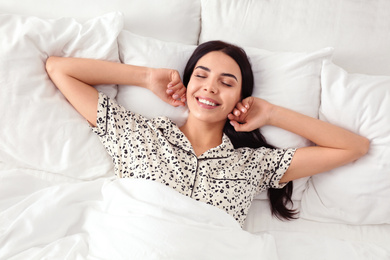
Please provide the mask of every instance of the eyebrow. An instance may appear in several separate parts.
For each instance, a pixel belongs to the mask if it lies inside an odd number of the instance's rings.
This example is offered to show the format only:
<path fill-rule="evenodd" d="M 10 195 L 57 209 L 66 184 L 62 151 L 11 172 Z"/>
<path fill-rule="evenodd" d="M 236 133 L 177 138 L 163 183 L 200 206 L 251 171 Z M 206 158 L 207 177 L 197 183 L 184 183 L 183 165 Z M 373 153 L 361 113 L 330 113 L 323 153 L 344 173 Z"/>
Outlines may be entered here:
<path fill-rule="evenodd" d="M 223 73 L 220 75 L 229 77 L 234 78 L 238 83 L 237 77 L 234 75 L 230 73 Z M 208 68 L 200 65 L 201 66 L 198 66 L 194 69 L 198 69 L 199 68 L 204 70 L 208 72 L 212 71 Z"/>

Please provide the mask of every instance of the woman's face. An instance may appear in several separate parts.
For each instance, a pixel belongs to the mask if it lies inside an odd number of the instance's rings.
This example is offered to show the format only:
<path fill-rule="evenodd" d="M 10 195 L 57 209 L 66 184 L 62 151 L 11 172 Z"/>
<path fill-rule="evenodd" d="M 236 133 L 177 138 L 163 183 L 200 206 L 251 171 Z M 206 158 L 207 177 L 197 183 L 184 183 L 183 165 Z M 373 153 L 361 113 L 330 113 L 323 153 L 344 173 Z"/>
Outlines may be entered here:
<path fill-rule="evenodd" d="M 231 57 L 220 51 L 213 51 L 203 56 L 196 64 L 187 87 L 187 102 L 190 112 L 190 116 L 209 123 L 225 123 L 227 116 L 234 108 L 241 98 L 241 94 L 242 80 L 241 71 L 238 65 Z"/>

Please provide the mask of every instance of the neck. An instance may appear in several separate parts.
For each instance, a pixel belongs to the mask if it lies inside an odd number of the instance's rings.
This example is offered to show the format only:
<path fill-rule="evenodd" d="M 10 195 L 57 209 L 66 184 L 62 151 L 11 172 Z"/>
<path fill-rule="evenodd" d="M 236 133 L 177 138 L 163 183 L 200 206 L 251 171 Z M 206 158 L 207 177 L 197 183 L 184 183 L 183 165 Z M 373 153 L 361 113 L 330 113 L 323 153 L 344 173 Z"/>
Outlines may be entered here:
<path fill-rule="evenodd" d="M 199 156 L 208 150 L 217 146 L 222 143 L 223 130 L 224 124 L 223 122 L 219 123 L 208 123 L 196 120 L 193 120 L 190 116 L 187 121 L 180 129 L 185 135 L 190 142 L 194 150 L 196 155 Z"/>

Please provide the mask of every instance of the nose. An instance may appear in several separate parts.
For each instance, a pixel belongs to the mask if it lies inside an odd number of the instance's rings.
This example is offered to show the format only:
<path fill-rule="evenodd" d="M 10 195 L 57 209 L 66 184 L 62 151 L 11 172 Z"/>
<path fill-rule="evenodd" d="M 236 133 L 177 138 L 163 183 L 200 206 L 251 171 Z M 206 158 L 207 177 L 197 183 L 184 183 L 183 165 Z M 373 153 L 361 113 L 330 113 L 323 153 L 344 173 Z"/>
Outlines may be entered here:
<path fill-rule="evenodd" d="M 210 80 L 205 83 L 207 84 L 205 84 L 203 89 L 208 92 L 215 94 L 218 92 L 217 82 L 215 82 L 215 80 L 210 79 Z"/>

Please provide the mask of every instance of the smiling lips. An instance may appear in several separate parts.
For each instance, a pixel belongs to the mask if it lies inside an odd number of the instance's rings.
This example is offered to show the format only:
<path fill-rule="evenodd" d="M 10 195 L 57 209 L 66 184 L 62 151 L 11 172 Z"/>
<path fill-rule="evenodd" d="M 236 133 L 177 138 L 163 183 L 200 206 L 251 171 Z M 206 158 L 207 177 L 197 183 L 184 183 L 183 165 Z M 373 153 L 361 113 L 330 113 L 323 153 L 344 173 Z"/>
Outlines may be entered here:
<path fill-rule="evenodd" d="M 199 97 L 198 96 L 197 100 L 199 104 L 203 107 L 208 108 L 214 108 L 218 106 L 219 106 L 219 104 L 213 100 Z"/>

